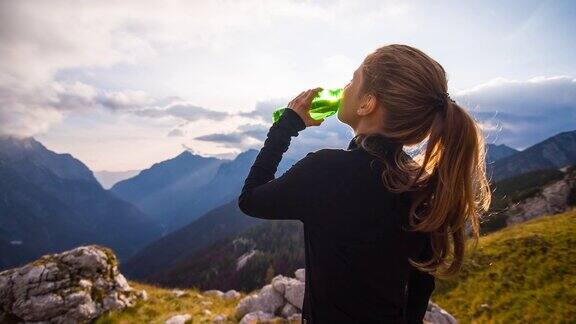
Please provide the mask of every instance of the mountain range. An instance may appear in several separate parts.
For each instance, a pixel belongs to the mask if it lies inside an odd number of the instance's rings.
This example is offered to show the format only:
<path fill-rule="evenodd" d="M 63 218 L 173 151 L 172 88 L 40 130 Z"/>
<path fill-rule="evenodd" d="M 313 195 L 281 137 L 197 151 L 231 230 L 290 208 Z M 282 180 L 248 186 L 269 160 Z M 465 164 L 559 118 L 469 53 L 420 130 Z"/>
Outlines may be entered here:
<path fill-rule="evenodd" d="M 210 183 L 225 160 L 213 158 L 208 158 L 193 154 L 188 151 L 184 151 L 174 158 L 157 163 L 133 177 L 117 183 L 109 190 L 118 197 L 135 205 L 150 216 L 161 226 L 165 229 L 172 226 L 175 216 L 181 214 L 183 206 L 188 205 L 190 200 L 194 199 L 197 195 L 199 190 Z M 192 215 L 196 210 L 189 210 Z"/>
<path fill-rule="evenodd" d="M 487 147 L 486 157 L 486 162 L 489 163 L 493 163 L 501 159 L 515 154 L 519 152 L 519 151 L 504 144 L 494 145 L 496 144 L 488 144 Z"/>
<path fill-rule="evenodd" d="M 93 173 L 81 162 L 70 155 L 54 153 L 32 138 L 1 137 L 0 142 L 0 261 L 0 267 L 10 267 L 44 254 L 55 252 L 86 243 L 99 243 L 113 248 L 121 259 L 120 266 L 130 277 L 166 283 L 180 271 L 191 276 L 186 282 L 202 283 L 191 277 L 207 275 L 197 271 L 202 267 L 194 260 L 219 260 L 209 253 L 219 245 L 224 246 L 245 232 L 269 222 L 244 215 L 236 206 L 236 200 L 245 178 L 259 151 L 251 150 L 240 153 L 233 161 L 199 156 L 186 151 L 171 159 L 160 162 L 130 178 L 117 183 L 109 190 L 105 190 L 96 180 Z M 534 170 L 559 168 L 576 163 L 576 131 L 561 133 L 521 151 L 502 145 L 488 144 L 486 160 L 488 172 L 495 182 Z M 297 161 L 284 157 L 280 164 L 275 177 L 283 173 Z M 238 257 L 239 250 L 221 247 L 227 251 L 234 251 L 227 262 Z M 237 278 L 228 281 L 231 285 Z"/>
<path fill-rule="evenodd" d="M 110 191 L 120 198 L 132 203 L 151 216 L 164 228 L 164 235 L 177 230 L 189 224 L 211 210 L 232 200 L 238 196 L 250 168 L 254 162 L 259 151 L 253 148 L 239 154 L 232 160 L 224 160 L 199 156 L 186 151 L 172 159 L 155 164 L 150 168 L 142 171 L 138 175 L 115 184 Z M 278 167 L 276 175 L 283 173 L 297 161 L 287 158 L 283 158 Z"/>
<path fill-rule="evenodd" d="M 576 164 L 576 131 L 572 131 L 562 132 L 541 142 L 531 146 L 523 150 L 505 157 L 490 165 L 493 167 L 487 169 L 490 176 L 493 181 L 497 181 L 517 175 L 533 171 L 545 169 L 557 169 Z"/>
<path fill-rule="evenodd" d="M 217 223 L 227 229 L 227 235 L 221 231 L 208 245 L 207 236 L 211 237 L 215 230 L 211 229 L 205 235 L 199 234 L 204 226 L 195 222 L 187 226 L 198 231 L 188 236 L 183 232 L 177 237 L 168 236 L 153 245 L 155 249 L 147 248 L 138 254 L 140 263 L 135 263 L 133 257 L 127 264 L 128 276 L 134 279 L 166 287 L 195 287 L 201 289 L 208 289 L 252 291 L 278 274 L 287 275 L 304 266 L 304 252 L 303 227 L 301 222 L 292 220 L 259 220 L 255 222 L 242 224 L 243 229 L 232 230 L 231 221 L 239 222 L 247 216 L 234 215 L 230 219 L 225 208 L 216 214 L 203 217 L 203 223 Z M 482 220 L 481 227 L 483 235 L 506 227 L 509 206 L 520 204 L 528 199 L 549 188 L 550 183 L 566 178 L 574 179 L 574 166 L 566 171 L 556 170 L 539 170 L 516 176 L 492 184 L 494 195 L 491 217 Z M 564 205 L 576 205 L 576 191 L 573 197 L 564 201 Z M 199 244 L 198 237 L 202 237 L 204 241 Z M 162 251 L 170 251 L 168 256 Z"/>
<path fill-rule="evenodd" d="M 226 205 L 203 216 L 200 220 L 192 222 L 183 229 L 167 236 L 145 248 L 125 264 L 124 270 L 129 276 L 139 280 L 170 286 L 179 286 L 218 287 L 222 289 L 258 286 L 258 275 L 250 279 L 244 275 L 232 271 L 227 267 L 242 258 L 242 253 L 261 251 L 253 261 L 249 261 L 253 255 L 247 259 L 247 266 L 255 273 L 264 274 L 268 271 L 276 273 L 288 274 L 294 268 L 302 265 L 303 259 L 291 259 L 289 266 L 281 261 L 287 257 L 279 250 L 270 250 L 275 242 L 269 240 L 259 245 L 253 245 L 250 251 L 238 250 L 234 242 L 245 241 L 262 242 L 261 236 L 272 237 L 270 227 L 276 221 L 260 220 L 254 223 L 244 222 L 242 227 L 231 230 L 230 222 L 248 217 L 237 211 L 234 200 Z M 488 144 L 486 158 L 489 171 L 500 170 L 510 163 L 514 163 L 516 155 L 519 160 L 524 159 L 524 152 L 546 152 L 548 144 L 556 148 L 558 142 L 564 142 L 576 133 L 575 131 L 557 135 L 522 151 L 518 151 L 504 145 Z M 298 251 L 304 248 L 295 239 L 291 242 L 285 242 L 288 249 Z M 227 228 L 226 234 L 222 231 L 218 232 L 218 237 L 211 237 L 213 228 L 217 226 Z M 521 174 L 523 166 L 519 165 L 517 170 L 509 169 L 510 176 Z M 252 262 L 261 263 L 263 257 L 272 269 L 252 264 Z M 210 273 L 220 273 L 219 282 L 214 282 Z M 542 163 L 541 170 L 550 169 L 549 163 Z M 284 232 L 287 237 L 296 237 L 292 231 Z M 561 152 L 562 156 L 572 157 L 571 152 Z M 567 163 L 576 164 L 576 158 L 569 159 Z M 298 224 L 294 227 L 290 225 L 280 225 L 298 230 Z M 573 149 L 569 143 L 563 143 L 568 150 Z M 256 225 L 267 230 L 255 230 Z M 576 143 L 576 137 L 572 139 L 572 144 Z M 541 161 L 549 161 L 544 156 Z M 501 180 L 507 178 L 503 173 Z M 228 274 L 222 276 L 222 271 Z M 273 236 L 277 239 L 284 238 Z"/>
<path fill-rule="evenodd" d="M 117 198 L 98 183 L 93 174 L 83 163 L 68 154 L 58 154 L 49 150 L 33 138 L 21 138 L 2 136 L 0 140 L 0 247 L 0 269 L 11 267 L 38 257 L 43 254 L 61 251 L 86 243 L 96 243 L 112 247 L 123 260 L 160 235 L 160 228 L 145 214 L 131 204 Z"/>

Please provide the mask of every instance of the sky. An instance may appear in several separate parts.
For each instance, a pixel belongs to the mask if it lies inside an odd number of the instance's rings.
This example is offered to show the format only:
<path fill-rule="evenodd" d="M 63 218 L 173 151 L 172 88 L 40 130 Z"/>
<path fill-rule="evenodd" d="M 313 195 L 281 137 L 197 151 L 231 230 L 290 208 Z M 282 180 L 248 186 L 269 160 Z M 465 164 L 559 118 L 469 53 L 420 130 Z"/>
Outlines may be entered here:
<path fill-rule="evenodd" d="M 478 120 L 486 134 L 487 142 L 524 149 L 559 132 L 576 129 L 576 43 L 573 39 L 576 29 L 576 1 L 326 1 L 241 1 L 131 1 L 60 1 L 1 0 L 0 5 L 0 135 L 33 136 L 51 150 L 74 155 L 94 171 L 120 171 L 144 169 L 157 162 L 171 158 L 186 150 L 196 154 L 230 159 L 249 148 L 260 149 L 270 126 L 272 111 L 286 104 L 304 89 L 342 87 L 350 80 L 353 72 L 370 52 L 386 44 L 401 43 L 421 49 L 441 64 L 447 72 L 450 94 Z M 345 148 L 353 135 L 352 129 L 334 116 L 327 119 L 322 126 L 305 128 L 293 141 L 286 155 L 300 158 L 307 152 L 329 147 Z"/>

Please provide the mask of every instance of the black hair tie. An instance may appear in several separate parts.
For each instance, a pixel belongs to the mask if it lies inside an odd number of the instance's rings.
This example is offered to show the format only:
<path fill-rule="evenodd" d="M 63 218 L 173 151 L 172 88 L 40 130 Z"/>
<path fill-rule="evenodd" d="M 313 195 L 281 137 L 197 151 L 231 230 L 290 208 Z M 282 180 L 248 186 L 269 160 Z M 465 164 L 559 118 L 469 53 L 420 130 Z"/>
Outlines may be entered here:
<path fill-rule="evenodd" d="M 447 106 L 448 101 L 455 103 L 455 101 L 451 99 L 448 92 L 445 92 L 440 95 L 437 96 L 433 101 L 432 106 L 437 109 L 440 109 L 445 113 Z"/>

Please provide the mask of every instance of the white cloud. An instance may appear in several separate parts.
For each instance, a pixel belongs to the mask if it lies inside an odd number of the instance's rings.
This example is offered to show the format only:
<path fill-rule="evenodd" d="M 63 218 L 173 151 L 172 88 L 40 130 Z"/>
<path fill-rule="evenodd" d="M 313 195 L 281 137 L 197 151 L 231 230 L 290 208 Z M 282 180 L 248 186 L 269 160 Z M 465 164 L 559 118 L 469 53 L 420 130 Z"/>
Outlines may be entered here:
<path fill-rule="evenodd" d="M 519 26 L 526 17 L 519 15 L 513 21 L 500 12 L 493 14 L 494 6 L 441 6 L 409 1 L 292 1 L 288 0 L 188 1 L 181 0 L 149 1 L 132 0 L 83 2 L 72 0 L 36 1 L 0 0 L 0 133 L 43 136 L 56 146 L 90 159 L 98 168 L 117 169 L 112 160 L 121 161 L 117 153 L 107 161 L 100 155 L 105 143 L 117 147 L 118 152 L 132 152 L 120 163 L 127 168 L 142 168 L 145 159 L 158 160 L 154 153 L 143 153 L 129 141 L 137 135 L 139 146 L 167 154 L 186 144 L 202 152 L 226 156 L 245 148 L 258 148 L 271 119 L 272 111 L 290 100 L 290 96 L 312 86 L 335 87 L 345 84 L 367 53 L 385 43 L 402 42 L 417 46 L 439 60 L 457 83 L 472 85 L 496 75 L 514 76 L 517 80 L 499 78 L 461 92 L 457 99 L 481 119 L 483 128 L 516 147 L 522 147 L 568 126 L 574 105 L 574 79 L 566 76 L 525 78 L 543 70 L 553 75 L 574 73 L 571 46 L 559 33 L 545 33 L 546 45 L 539 45 L 540 38 L 531 32 L 528 47 L 507 36 L 508 27 Z M 300 136 L 294 150 L 312 150 L 325 146 L 344 147 L 352 131 L 333 118 L 320 127 L 308 129 Z M 218 139 L 217 133 L 242 136 L 237 146 L 193 139 L 199 137 Z M 80 121 L 90 125 L 90 134 L 82 133 L 84 142 L 65 143 L 63 139 L 79 129 Z M 554 21 L 562 28 L 572 25 L 547 14 L 541 21 Z M 117 121 L 121 130 L 114 136 L 103 134 Z M 443 23 L 449 19 L 460 28 L 453 28 Z M 86 116 L 99 116 L 92 122 L 85 121 Z M 494 30 L 502 31 L 502 37 L 494 37 Z M 563 61 L 549 60 L 556 57 L 569 58 Z M 472 49 L 462 56 L 462 48 Z M 129 164 L 136 156 L 139 164 Z M 128 122 L 144 124 L 129 127 Z M 88 153 L 89 142 L 95 145 Z"/>
<path fill-rule="evenodd" d="M 99 100 L 101 104 L 112 109 L 118 110 L 119 109 L 140 109 L 147 106 L 155 104 L 155 100 L 147 93 L 143 91 L 139 90 L 126 90 L 122 91 L 108 92 L 103 93 L 103 94 Z"/>
<path fill-rule="evenodd" d="M 299 31 L 287 26 L 295 23 L 303 31 L 314 25 L 334 30 L 336 35 L 342 27 L 342 21 L 355 24 L 359 32 L 373 20 L 395 17 L 404 13 L 410 8 L 395 1 L 357 4 L 353 2 L 341 1 L 322 4 L 311 1 L 278 0 L 274 1 L 192 1 L 172 0 L 152 2 L 133 1 L 114 1 L 80 2 L 71 0 L 29 1 L 7 0 L 0 3 L 0 118 L 10 123 L 2 132 L 13 131 L 23 135 L 31 135 L 48 130 L 51 125 L 71 113 L 82 112 L 102 106 L 118 110 L 127 110 L 154 105 L 154 97 L 174 96 L 174 93 L 150 94 L 149 90 L 132 85 L 114 89 L 114 77 L 108 85 L 99 83 L 107 78 L 100 73 L 111 73 L 119 66 L 145 69 L 172 57 L 172 62 L 157 68 L 175 72 L 164 81 L 176 92 L 191 94 L 197 105 L 206 106 L 237 105 L 227 109 L 236 111 L 248 102 L 254 102 L 256 92 L 260 98 L 276 97 L 301 90 L 296 84 L 303 82 L 319 84 L 331 79 L 335 86 L 343 76 L 347 78 L 355 64 L 344 54 L 335 54 L 322 61 L 316 76 L 304 80 L 301 72 L 309 67 L 300 65 L 288 49 L 269 51 L 255 43 L 251 51 L 243 42 L 247 39 L 260 39 L 263 44 L 273 42 L 280 34 L 288 46 L 291 37 L 297 39 Z M 229 99 L 222 96 L 222 89 L 234 85 L 237 97 Z M 230 57 L 230 50 L 243 45 L 243 52 L 233 61 Z M 160 75 L 149 74 L 146 78 L 151 88 L 160 88 L 152 81 Z M 185 70 L 196 68 L 196 82 L 191 82 Z M 93 76 L 91 82 L 74 79 L 75 75 Z M 270 78 L 272 68 L 282 77 Z M 196 61 L 192 65 L 184 60 L 185 55 Z M 315 51 L 310 54 L 323 58 L 326 54 Z M 303 46 L 314 43 L 314 38 L 308 38 Z M 370 16 L 362 18 L 362 12 Z"/>
<path fill-rule="evenodd" d="M 208 142 L 217 144 L 225 148 L 234 148 L 243 151 L 251 148 L 256 149 L 260 149 L 272 124 L 272 112 L 283 103 L 289 101 L 285 99 L 274 99 L 276 100 L 263 101 L 258 103 L 255 110 L 247 113 L 239 113 L 238 115 L 262 123 L 245 123 L 237 127 L 236 130 L 227 132 L 213 132 L 193 138 L 196 140 Z M 295 144 L 290 146 L 286 154 L 286 156 L 296 159 L 303 157 L 306 153 L 328 147 L 335 148 L 346 148 L 354 134 L 352 129 L 338 120 L 336 114 L 325 120 L 321 127 L 309 127 L 299 133 L 298 137 L 294 140 Z"/>
<path fill-rule="evenodd" d="M 277 19 L 322 20 L 334 20 L 337 13 L 309 2 L 277 1 L 184 1 L 172 0 L 152 2 L 133 1 L 102 1 L 92 3 L 64 0 L 32 2 L 28 1 L 8 0 L 0 2 L 0 58 L 0 85 L 22 82 L 41 84 L 51 80 L 57 71 L 80 67 L 108 67 L 120 63 L 137 64 L 163 53 L 175 52 L 197 48 L 222 49 L 232 46 L 235 42 L 233 35 L 243 32 L 260 30 L 274 24 Z"/>
<path fill-rule="evenodd" d="M 63 116 L 60 112 L 50 109 L 46 109 L 42 107 L 36 107 L 28 105 L 25 106 L 18 103 L 14 103 L 10 107 L 2 109 L 0 116 L 0 135 L 4 135 L 8 134 L 18 136 L 28 136 L 31 134 L 38 134 L 46 131 L 52 125 L 62 120 Z"/>
<path fill-rule="evenodd" d="M 576 106 L 576 79 L 568 76 L 552 76 L 550 77 L 540 76 L 525 80 L 513 80 L 502 78 L 496 78 L 485 83 L 457 93 L 457 98 L 465 103 L 469 102 L 475 106 L 481 111 L 488 111 L 499 110 L 509 113 L 536 114 L 546 111 L 551 113 L 551 109 L 566 109 L 573 110 Z"/>
<path fill-rule="evenodd" d="M 568 76 L 541 76 L 523 80 L 514 80 L 503 78 L 495 78 L 483 84 L 458 92 L 456 98 L 457 102 L 468 108 L 477 118 L 488 137 L 519 149 L 524 148 L 563 131 L 574 130 L 576 123 L 576 79 Z"/>
<path fill-rule="evenodd" d="M 85 114 L 100 109 L 115 111 L 133 112 L 145 109 L 157 109 L 147 107 L 155 107 L 167 101 L 173 101 L 175 98 L 154 99 L 144 92 L 131 90 L 113 91 L 100 90 L 90 85 L 77 81 L 68 83 L 64 82 L 51 81 L 46 83 L 44 87 L 13 87 L 9 89 L 0 87 L 0 119 L 1 123 L 0 134 L 9 134 L 21 136 L 31 136 L 48 131 L 52 125 L 62 120 L 69 114 Z"/>
<path fill-rule="evenodd" d="M 166 135 L 169 137 L 183 137 L 185 133 L 185 132 L 180 129 L 173 129 Z"/>

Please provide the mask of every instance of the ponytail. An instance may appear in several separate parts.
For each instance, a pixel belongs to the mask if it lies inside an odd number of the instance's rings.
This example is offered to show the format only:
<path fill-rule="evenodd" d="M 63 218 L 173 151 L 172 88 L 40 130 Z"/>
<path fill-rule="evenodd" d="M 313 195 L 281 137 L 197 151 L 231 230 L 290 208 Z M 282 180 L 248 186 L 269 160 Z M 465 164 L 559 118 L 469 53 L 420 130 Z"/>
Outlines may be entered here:
<path fill-rule="evenodd" d="M 487 211 L 490 205 L 491 195 L 489 183 L 486 177 L 485 152 L 484 138 L 478 125 L 467 112 L 454 102 L 447 102 L 446 117 L 439 114 L 433 125 L 421 167 L 413 182 L 417 182 L 425 170 L 431 170 L 431 176 L 424 187 L 411 206 L 409 214 L 409 221 L 414 230 L 431 233 L 431 241 L 433 253 L 431 260 L 419 263 L 411 261 L 413 265 L 424 271 L 435 272 L 438 277 L 450 276 L 459 271 L 463 262 L 467 229 L 471 230 L 476 245 L 479 235 L 479 219 L 482 212 Z M 425 207 L 419 214 L 416 210 L 422 203 Z"/>
<path fill-rule="evenodd" d="M 419 262 L 408 260 L 411 264 L 421 270 L 439 277 L 452 276 L 461 269 L 465 253 L 467 233 L 471 232 L 476 244 L 479 236 L 479 220 L 482 213 L 488 210 L 491 200 L 491 191 L 486 174 L 484 137 L 478 123 L 465 110 L 452 100 L 442 100 L 438 108 L 437 93 L 446 93 L 447 83 L 444 69 L 438 63 L 421 51 L 410 46 L 394 44 L 378 48 L 363 61 L 364 83 L 361 91 L 375 96 L 379 104 L 385 111 L 381 134 L 385 134 L 387 149 L 383 152 L 370 144 L 369 135 L 357 135 L 356 143 L 379 157 L 383 164 L 382 181 L 389 190 L 396 193 L 410 192 L 411 200 L 408 219 L 411 230 L 430 233 L 432 255 L 430 259 Z M 401 149 L 405 145 L 415 145 L 426 141 L 426 149 L 412 159 Z"/>

